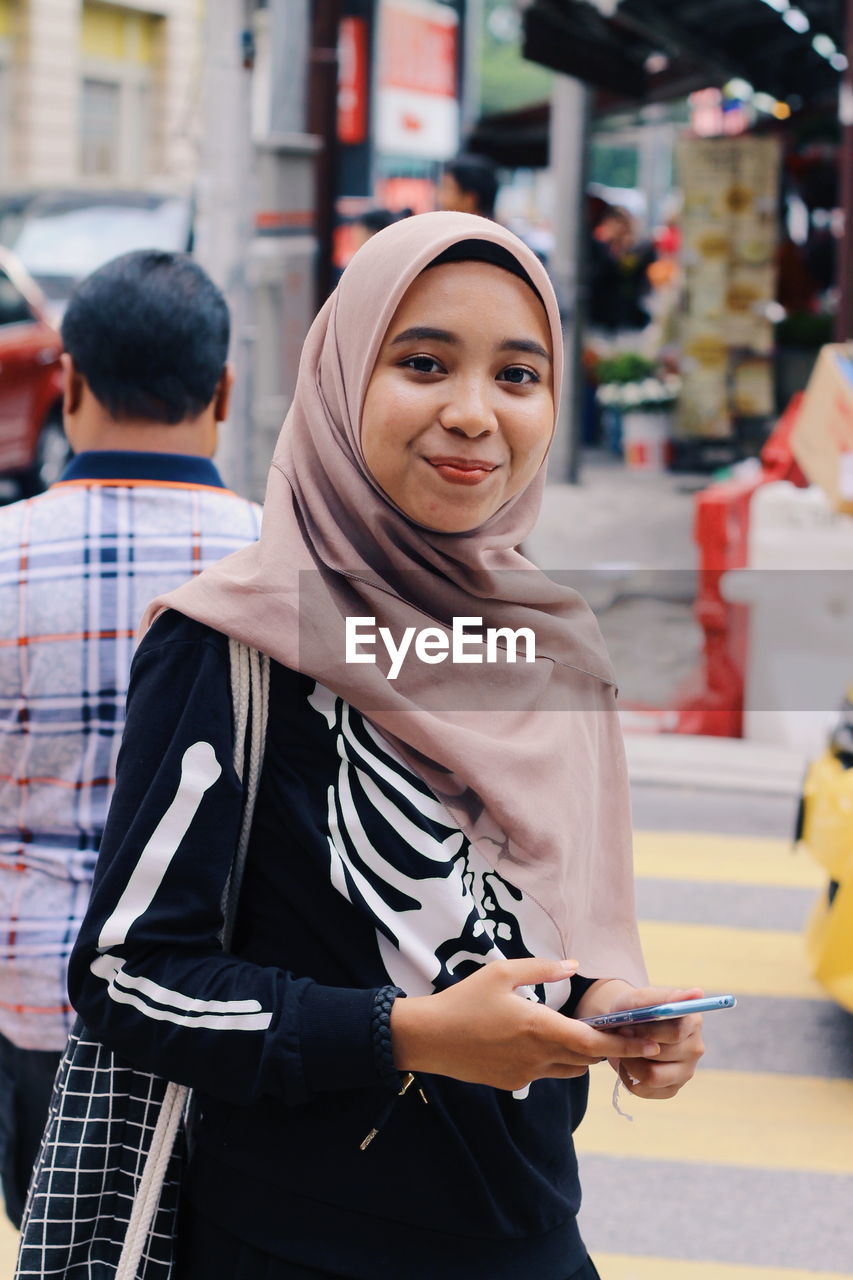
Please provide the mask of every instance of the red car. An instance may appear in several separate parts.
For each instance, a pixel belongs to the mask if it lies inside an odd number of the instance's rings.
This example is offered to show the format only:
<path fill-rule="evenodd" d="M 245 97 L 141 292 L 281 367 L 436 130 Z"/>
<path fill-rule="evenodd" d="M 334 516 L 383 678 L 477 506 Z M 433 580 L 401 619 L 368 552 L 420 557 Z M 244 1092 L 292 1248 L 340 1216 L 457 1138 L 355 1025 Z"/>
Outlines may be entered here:
<path fill-rule="evenodd" d="M 29 496 L 40 491 L 57 479 L 69 455 L 69 447 L 62 428 L 62 374 L 60 360 L 62 344 L 59 332 L 46 320 L 44 302 L 41 292 L 10 252 L 0 248 L 0 477 L 17 480 L 21 496 Z"/>

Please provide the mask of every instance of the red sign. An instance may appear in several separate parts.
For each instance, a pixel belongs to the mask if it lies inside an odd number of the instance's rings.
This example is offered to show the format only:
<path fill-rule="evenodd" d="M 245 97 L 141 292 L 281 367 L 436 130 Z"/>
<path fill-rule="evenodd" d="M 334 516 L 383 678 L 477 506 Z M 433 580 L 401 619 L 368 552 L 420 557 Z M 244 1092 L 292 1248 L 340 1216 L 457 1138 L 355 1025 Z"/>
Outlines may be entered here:
<path fill-rule="evenodd" d="M 456 94 L 456 48 L 457 36 L 455 15 L 435 6 L 406 8 L 387 4 L 382 11 L 382 57 L 380 83 L 382 87 L 403 89 L 453 98 Z"/>
<path fill-rule="evenodd" d="M 379 154 L 444 160 L 456 153 L 459 143 L 459 105 L 456 97 L 457 75 L 458 16 L 448 5 L 431 0 L 381 0 L 379 7 L 379 69 L 374 120 L 374 141 Z"/>
<path fill-rule="evenodd" d="M 367 129 L 368 73 L 368 28 L 366 19 L 355 17 L 343 17 L 340 22 L 339 35 L 339 66 L 337 131 L 339 141 L 346 144 L 358 144 L 366 141 Z"/>

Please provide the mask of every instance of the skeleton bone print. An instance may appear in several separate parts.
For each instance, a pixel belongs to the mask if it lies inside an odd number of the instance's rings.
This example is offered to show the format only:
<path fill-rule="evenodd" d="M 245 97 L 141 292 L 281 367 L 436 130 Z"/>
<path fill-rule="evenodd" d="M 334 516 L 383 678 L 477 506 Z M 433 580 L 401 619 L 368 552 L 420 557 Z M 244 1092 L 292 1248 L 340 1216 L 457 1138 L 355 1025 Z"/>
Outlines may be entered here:
<path fill-rule="evenodd" d="M 413 996 L 438 992 L 492 960 L 533 956 L 563 958 L 558 930 L 544 910 L 496 871 L 456 825 L 445 807 L 369 722 L 343 700 L 318 683 L 307 700 L 333 733 L 339 764 L 338 777 L 327 793 L 331 882 L 336 890 L 373 919 L 382 958 L 390 981 Z M 519 988 L 519 993 L 559 1009 L 570 996 L 569 979 L 535 988 Z"/>

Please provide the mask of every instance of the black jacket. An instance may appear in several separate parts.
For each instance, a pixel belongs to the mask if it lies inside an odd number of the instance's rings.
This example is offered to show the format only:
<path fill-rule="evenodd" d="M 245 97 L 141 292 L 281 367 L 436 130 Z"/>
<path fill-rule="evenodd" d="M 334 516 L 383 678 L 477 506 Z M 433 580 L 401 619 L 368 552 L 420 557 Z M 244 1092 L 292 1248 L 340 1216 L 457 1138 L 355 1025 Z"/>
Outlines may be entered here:
<path fill-rule="evenodd" d="M 227 640 L 181 615 L 166 614 L 151 628 L 134 661 L 115 795 L 105 832 L 91 903 L 71 961 L 71 1000 L 90 1028 L 134 1064 L 194 1087 L 201 1102 L 188 1184 L 188 1196 L 243 1239 L 293 1262 L 365 1279 L 393 1276 L 416 1280 L 565 1280 L 586 1258 L 575 1223 L 580 1191 L 571 1134 L 586 1106 L 587 1079 L 536 1081 L 525 1098 L 436 1076 L 419 1079 L 428 1103 L 413 1089 L 400 1099 L 367 1151 L 359 1145 L 393 1095 L 381 1081 L 369 1026 L 375 991 L 392 981 L 417 995 L 401 976 L 424 945 L 437 989 L 467 975 L 499 944 L 503 955 L 525 956 L 523 896 L 494 873 L 481 873 L 463 837 L 424 786 L 357 713 L 307 678 L 273 663 L 266 753 L 232 954 L 223 954 L 217 943 L 223 891 L 236 844 L 242 796 L 233 765 Z M 568 1014 L 585 985 L 575 979 Z M 430 928 L 445 932 L 431 952 Z"/>

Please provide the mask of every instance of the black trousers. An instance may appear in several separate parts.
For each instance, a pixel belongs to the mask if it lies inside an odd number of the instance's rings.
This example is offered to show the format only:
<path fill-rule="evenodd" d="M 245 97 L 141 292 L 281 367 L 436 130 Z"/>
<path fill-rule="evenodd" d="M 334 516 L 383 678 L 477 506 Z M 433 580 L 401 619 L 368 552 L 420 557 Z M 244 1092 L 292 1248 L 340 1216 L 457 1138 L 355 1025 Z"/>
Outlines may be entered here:
<path fill-rule="evenodd" d="M 301 1266 L 277 1259 L 241 1241 L 201 1215 L 190 1204 L 183 1204 L 178 1244 L 178 1259 L 174 1280 L 346 1280 L 342 1276 Z M 601 1280 L 592 1260 L 588 1259 L 586 1263 L 565 1280 Z M 534 1276 L 525 1275 L 518 1280 L 536 1280 Z M 392 1280 L 406 1280 L 403 1276 Z"/>
<path fill-rule="evenodd" d="M 20 1049 L 0 1033 L 0 1177 L 2 1181 L 2 1193 L 7 1215 L 16 1228 L 20 1227 L 32 1170 L 38 1154 L 45 1125 L 55 1076 L 62 1054 L 57 1052 Z"/>

